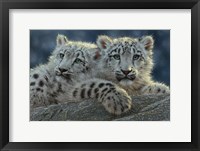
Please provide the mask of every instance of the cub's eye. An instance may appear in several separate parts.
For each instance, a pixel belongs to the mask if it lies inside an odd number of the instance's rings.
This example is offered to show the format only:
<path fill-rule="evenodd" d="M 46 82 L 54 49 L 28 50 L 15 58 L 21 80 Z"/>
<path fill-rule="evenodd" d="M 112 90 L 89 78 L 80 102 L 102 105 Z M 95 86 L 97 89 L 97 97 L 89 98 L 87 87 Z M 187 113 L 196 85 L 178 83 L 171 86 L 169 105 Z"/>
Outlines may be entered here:
<path fill-rule="evenodd" d="M 113 58 L 117 60 L 120 60 L 120 55 L 116 54 L 117 55 L 113 55 Z"/>
<path fill-rule="evenodd" d="M 133 60 L 138 60 L 140 57 L 140 55 L 134 55 L 133 58 Z"/>
<path fill-rule="evenodd" d="M 60 53 L 60 58 L 62 59 L 64 56 L 64 54 Z"/>
<path fill-rule="evenodd" d="M 83 61 L 81 59 L 77 58 L 73 61 L 76 63 L 82 63 Z"/>

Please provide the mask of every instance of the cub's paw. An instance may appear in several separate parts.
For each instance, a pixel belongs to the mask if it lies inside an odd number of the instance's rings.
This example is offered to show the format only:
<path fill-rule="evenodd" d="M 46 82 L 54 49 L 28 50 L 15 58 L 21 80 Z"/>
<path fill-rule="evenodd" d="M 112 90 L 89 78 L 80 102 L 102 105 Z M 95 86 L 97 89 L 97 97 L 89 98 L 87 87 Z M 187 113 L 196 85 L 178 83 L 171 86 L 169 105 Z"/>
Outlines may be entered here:
<path fill-rule="evenodd" d="M 154 94 L 158 95 L 165 94 L 169 94 L 170 92 L 170 91 L 169 87 L 164 84 L 160 83 L 154 83 L 154 84 L 147 86 L 146 86 L 142 89 L 142 93 L 145 94 Z"/>
<path fill-rule="evenodd" d="M 131 109 L 132 104 L 132 100 L 130 96 L 128 95 L 126 91 L 120 88 L 118 88 L 113 90 L 102 99 L 102 103 L 107 111 L 112 114 L 119 115 L 126 112 Z"/>

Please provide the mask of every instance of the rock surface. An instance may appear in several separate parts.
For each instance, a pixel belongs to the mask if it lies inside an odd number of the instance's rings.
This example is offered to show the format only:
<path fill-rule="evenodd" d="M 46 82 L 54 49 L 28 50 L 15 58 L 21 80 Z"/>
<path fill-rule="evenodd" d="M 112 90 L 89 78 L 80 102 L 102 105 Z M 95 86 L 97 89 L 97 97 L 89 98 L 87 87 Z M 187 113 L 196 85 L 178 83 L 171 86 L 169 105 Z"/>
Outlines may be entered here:
<path fill-rule="evenodd" d="M 128 112 L 118 116 L 108 113 L 100 103 L 91 100 L 87 100 L 82 102 L 74 103 L 76 102 L 69 102 L 64 104 L 52 105 L 51 105 L 47 107 L 40 107 L 35 109 L 31 111 L 30 116 L 30 120 L 33 121 L 66 121 L 70 120 L 75 121 L 111 121 L 109 120 L 118 121 L 169 121 L 170 119 L 170 95 L 165 94 L 167 95 L 162 95 L 158 96 L 154 95 L 136 96 L 132 97 L 134 107 Z"/>

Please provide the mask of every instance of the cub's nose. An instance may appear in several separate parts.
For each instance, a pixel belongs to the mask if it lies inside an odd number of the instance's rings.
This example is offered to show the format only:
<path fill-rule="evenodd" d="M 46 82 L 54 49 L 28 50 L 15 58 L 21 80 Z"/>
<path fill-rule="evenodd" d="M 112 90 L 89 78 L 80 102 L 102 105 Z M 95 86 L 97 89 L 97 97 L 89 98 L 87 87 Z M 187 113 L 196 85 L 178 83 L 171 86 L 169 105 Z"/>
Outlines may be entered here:
<path fill-rule="evenodd" d="M 133 69 L 127 70 L 123 70 L 121 69 L 122 72 L 126 75 L 128 75 L 132 70 Z"/>
<path fill-rule="evenodd" d="M 68 71 L 67 70 L 67 69 L 62 68 L 58 68 L 61 73 Z"/>

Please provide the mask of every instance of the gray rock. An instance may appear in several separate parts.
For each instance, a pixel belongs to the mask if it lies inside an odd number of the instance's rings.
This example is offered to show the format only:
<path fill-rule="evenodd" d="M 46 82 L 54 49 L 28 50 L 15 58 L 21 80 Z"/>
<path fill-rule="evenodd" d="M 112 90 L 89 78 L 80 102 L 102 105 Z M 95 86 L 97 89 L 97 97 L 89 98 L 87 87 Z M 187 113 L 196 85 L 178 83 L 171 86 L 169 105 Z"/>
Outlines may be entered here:
<path fill-rule="evenodd" d="M 47 107 L 43 107 L 35 108 L 35 109 L 31 111 L 30 118 L 31 121 L 66 121 L 70 120 L 75 121 L 108 121 L 112 120 L 117 121 L 169 121 L 170 119 L 170 96 L 171 95 L 168 94 L 164 95 L 159 95 L 161 96 L 154 95 L 136 96 L 132 97 L 133 103 L 133 108 L 128 112 L 118 116 L 108 113 L 101 104 L 92 100 L 88 100 L 81 102 L 68 102 L 64 104 L 52 105 L 51 105 Z"/>

